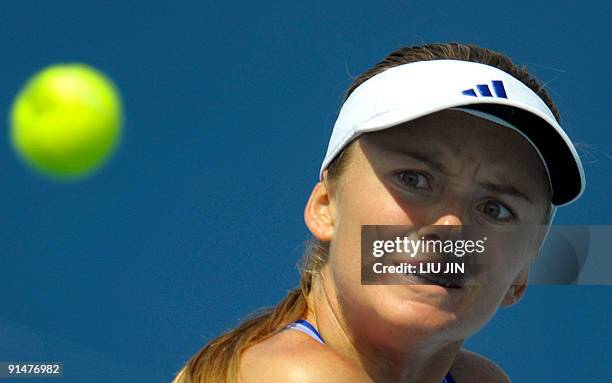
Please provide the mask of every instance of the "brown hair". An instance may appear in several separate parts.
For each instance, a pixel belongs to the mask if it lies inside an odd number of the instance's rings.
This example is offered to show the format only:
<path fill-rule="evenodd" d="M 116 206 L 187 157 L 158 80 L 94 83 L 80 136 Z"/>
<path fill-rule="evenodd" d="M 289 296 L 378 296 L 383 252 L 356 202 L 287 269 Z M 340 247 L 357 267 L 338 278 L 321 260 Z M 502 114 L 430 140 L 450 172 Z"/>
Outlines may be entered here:
<path fill-rule="evenodd" d="M 274 307 L 263 308 L 252 314 L 238 326 L 210 341 L 188 361 L 175 378 L 172 383 L 236 382 L 241 354 L 245 349 L 270 337 L 282 330 L 285 326 L 301 317 L 307 310 L 307 296 L 320 269 L 326 263 L 329 251 L 329 242 L 324 242 L 312 237 L 306 243 L 306 249 L 299 266 L 301 276 L 299 286 L 288 293 L 286 297 Z M 369 78 L 390 68 L 411 62 L 445 59 L 451 59 L 482 63 L 496 67 L 508 73 L 521 81 L 534 91 L 546 104 L 559 122 L 559 113 L 548 93 L 538 81 L 530 75 L 525 67 L 518 67 L 505 55 L 476 45 L 455 43 L 439 43 L 419 46 L 403 47 L 393 52 L 353 81 L 345 93 L 344 100 L 361 84 Z M 345 171 L 353 145 L 351 144 L 338 155 L 327 168 L 327 180 L 333 184 L 337 182 Z"/>

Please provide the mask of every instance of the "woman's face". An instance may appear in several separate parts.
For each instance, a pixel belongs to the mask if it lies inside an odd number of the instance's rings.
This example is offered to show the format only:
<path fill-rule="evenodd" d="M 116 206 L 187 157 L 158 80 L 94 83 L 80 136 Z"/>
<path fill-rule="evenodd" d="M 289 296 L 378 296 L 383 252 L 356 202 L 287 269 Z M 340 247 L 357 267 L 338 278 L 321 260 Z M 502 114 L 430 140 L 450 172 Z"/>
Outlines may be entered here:
<path fill-rule="evenodd" d="M 326 283 L 332 283 L 345 321 L 353 321 L 349 327 L 368 333 L 376 340 L 386 336 L 393 337 L 398 328 L 407 328 L 445 340 L 463 339 L 479 330 L 502 303 L 512 303 L 520 297 L 525 286 L 529 261 L 536 255 L 543 238 L 550 197 L 546 172 L 537 153 L 524 138 L 512 130 L 463 112 L 447 110 L 389 129 L 360 136 L 350 156 L 350 163 L 330 201 L 333 229 L 328 266 L 324 270 Z M 486 270 L 476 274 L 461 288 L 447 288 L 439 285 L 409 284 L 365 285 L 361 283 L 361 225 L 416 225 L 422 228 L 413 235 L 433 234 L 444 240 L 448 232 L 440 231 L 433 225 L 456 225 L 453 240 L 467 234 L 461 228 L 479 227 L 478 236 L 486 236 Z"/>

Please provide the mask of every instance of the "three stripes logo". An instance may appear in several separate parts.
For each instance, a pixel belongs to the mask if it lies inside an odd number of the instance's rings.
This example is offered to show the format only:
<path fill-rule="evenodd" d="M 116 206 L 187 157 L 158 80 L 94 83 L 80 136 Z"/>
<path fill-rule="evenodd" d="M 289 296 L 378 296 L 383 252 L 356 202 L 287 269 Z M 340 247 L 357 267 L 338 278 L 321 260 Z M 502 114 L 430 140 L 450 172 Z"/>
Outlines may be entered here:
<path fill-rule="evenodd" d="M 495 96 L 492 93 L 490 88 L 488 84 L 477 84 L 476 89 L 478 93 L 472 88 L 461 91 L 463 95 L 471 96 L 476 97 L 491 97 L 508 98 L 502 81 L 498 80 L 492 80 L 492 86 Z"/>

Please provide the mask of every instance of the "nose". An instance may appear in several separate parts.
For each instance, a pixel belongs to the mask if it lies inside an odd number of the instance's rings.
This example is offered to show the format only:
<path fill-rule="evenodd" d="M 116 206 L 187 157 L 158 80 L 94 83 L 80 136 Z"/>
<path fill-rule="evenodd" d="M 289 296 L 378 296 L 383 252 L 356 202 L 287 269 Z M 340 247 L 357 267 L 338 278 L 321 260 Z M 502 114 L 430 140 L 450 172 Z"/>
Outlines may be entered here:
<path fill-rule="evenodd" d="M 463 223 L 461 218 L 455 214 L 443 214 L 436 219 L 431 225 L 423 225 L 418 231 L 418 238 L 422 238 L 426 240 L 445 240 L 459 237 L 462 232 Z"/>
<path fill-rule="evenodd" d="M 463 224 L 462 220 L 458 215 L 454 214 L 445 214 L 441 216 L 432 224 L 435 225 L 454 225 L 459 226 Z"/>

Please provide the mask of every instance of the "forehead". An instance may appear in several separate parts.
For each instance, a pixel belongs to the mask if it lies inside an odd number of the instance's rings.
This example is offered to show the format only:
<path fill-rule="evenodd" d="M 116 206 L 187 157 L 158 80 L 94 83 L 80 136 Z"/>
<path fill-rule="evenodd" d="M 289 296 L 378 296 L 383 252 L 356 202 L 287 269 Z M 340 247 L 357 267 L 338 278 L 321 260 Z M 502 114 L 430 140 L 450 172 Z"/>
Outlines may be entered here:
<path fill-rule="evenodd" d="M 459 111 L 447 110 L 430 115 L 380 131 L 368 133 L 363 136 L 362 142 L 373 150 L 386 152 L 389 159 L 395 153 L 411 150 L 425 153 L 435 156 L 465 156 L 486 160 L 489 165 L 514 165 L 509 168 L 521 169 L 517 161 L 532 160 L 544 170 L 544 166 L 534 147 L 519 133 L 509 128 L 501 126 L 493 122 Z"/>

